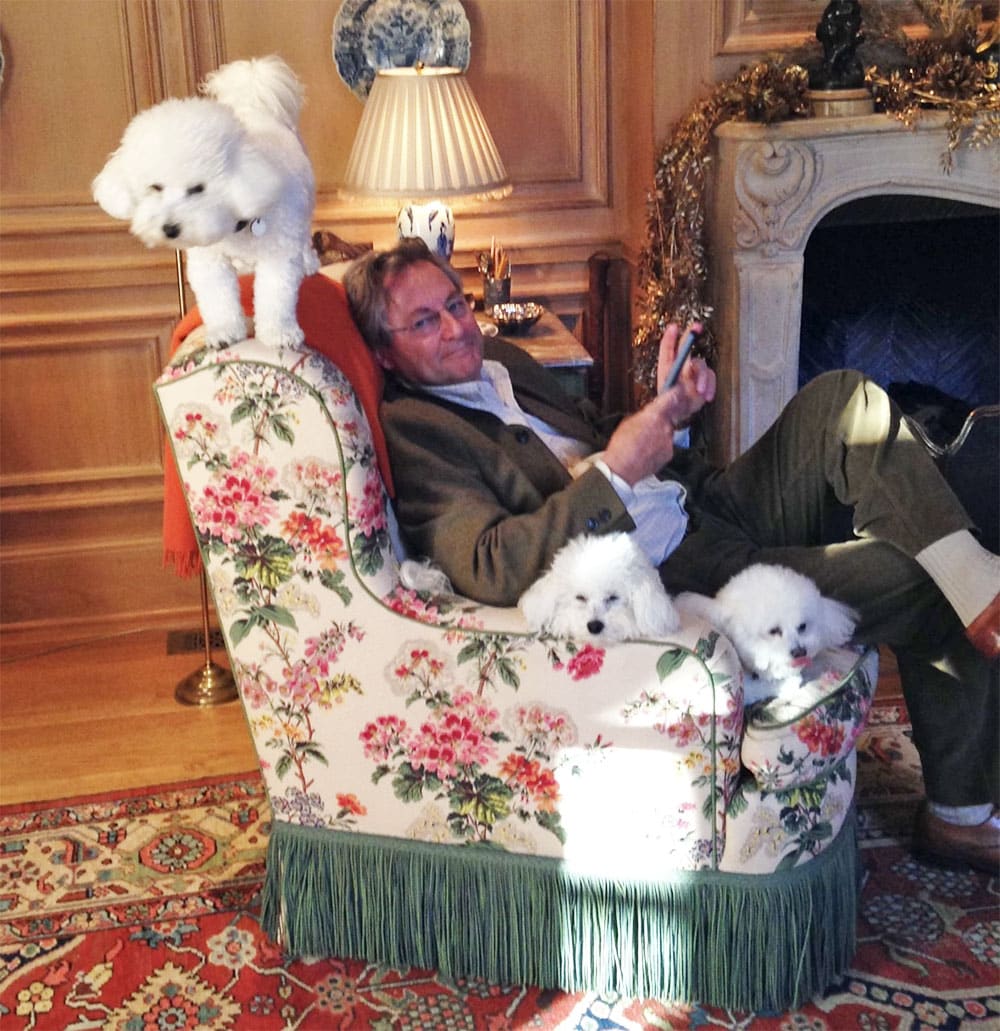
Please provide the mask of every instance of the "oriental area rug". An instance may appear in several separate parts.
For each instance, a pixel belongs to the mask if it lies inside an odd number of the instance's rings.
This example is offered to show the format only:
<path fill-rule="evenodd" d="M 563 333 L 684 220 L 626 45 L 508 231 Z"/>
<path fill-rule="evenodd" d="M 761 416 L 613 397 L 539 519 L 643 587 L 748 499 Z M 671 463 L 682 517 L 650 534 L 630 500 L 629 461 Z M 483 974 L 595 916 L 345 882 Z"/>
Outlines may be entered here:
<path fill-rule="evenodd" d="M 859 948 L 844 979 L 793 1013 L 734 1013 L 712 1007 L 448 979 L 431 970 L 399 970 L 347 959 L 286 960 L 256 919 L 270 815 L 257 774 L 114 795 L 0 809 L 0 1026 L 6 1029 L 154 1031 L 309 1029 L 422 1029 L 426 1031 L 507 1031 L 511 1029 L 580 1029 L 586 1031 L 693 1028 L 802 1031 L 1000 1028 L 1000 884 L 971 870 L 946 871 L 916 861 L 905 848 L 922 783 L 904 709 L 895 701 L 877 705 L 859 748 L 859 823 L 866 879 L 858 925 Z"/>

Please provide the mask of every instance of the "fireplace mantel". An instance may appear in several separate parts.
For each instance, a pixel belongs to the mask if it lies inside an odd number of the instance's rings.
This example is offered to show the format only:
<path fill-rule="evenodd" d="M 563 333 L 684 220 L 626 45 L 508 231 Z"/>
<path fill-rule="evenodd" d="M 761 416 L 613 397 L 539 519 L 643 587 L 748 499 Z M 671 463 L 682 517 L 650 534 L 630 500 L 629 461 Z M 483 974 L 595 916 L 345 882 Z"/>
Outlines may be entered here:
<path fill-rule="evenodd" d="M 710 265 L 710 295 L 719 347 L 719 397 L 714 409 L 715 456 L 726 460 L 742 452 L 761 435 L 796 391 L 805 247 L 813 230 L 825 214 L 850 201 L 874 195 L 895 194 L 921 195 L 1000 208 L 1000 148 L 957 150 L 950 175 L 942 169 L 942 157 L 947 147 L 946 114 L 928 111 L 912 130 L 888 115 L 811 119 L 767 125 L 727 122 L 716 129 L 714 164 L 708 194 L 707 231 Z"/>

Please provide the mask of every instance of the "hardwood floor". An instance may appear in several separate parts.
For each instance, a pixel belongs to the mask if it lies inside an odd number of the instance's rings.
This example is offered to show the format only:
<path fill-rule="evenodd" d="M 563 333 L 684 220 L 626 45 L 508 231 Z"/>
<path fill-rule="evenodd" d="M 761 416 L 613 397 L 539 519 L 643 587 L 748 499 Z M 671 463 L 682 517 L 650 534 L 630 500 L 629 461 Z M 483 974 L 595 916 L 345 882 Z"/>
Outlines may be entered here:
<path fill-rule="evenodd" d="M 79 795 L 146 787 L 206 776 L 243 773 L 258 767 L 240 703 L 203 707 L 180 705 L 173 696 L 177 682 L 204 665 L 204 651 L 167 655 L 165 630 L 149 630 L 46 652 L 41 647 L 5 645 L 0 665 L 0 804 L 57 799 Z M 215 660 L 226 665 L 224 654 Z"/>
<path fill-rule="evenodd" d="M 244 773 L 258 767 L 241 706 L 236 702 L 214 707 L 194 707 L 177 704 L 173 693 L 178 682 L 204 664 L 204 651 L 167 655 L 165 631 L 159 628 L 49 651 L 37 646 L 5 647 L 0 666 L 0 804 L 55 800 L 73 796 L 146 787 L 201 777 Z M 899 696 L 898 676 L 892 656 L 882 653 L 878 694 L 883 698 Z M 225 656 L 217 653 L 216 660 L 225 664 Z"/>

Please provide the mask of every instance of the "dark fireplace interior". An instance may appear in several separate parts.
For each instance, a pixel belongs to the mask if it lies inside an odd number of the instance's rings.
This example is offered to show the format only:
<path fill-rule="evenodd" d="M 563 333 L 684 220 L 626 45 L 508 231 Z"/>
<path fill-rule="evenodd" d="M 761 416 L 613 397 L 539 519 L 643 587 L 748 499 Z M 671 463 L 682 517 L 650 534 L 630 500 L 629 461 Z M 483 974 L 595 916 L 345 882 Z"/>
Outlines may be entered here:
<path fill-rule="evenodd" d="M 935 444 L 949 445 L 973 408 L 1000 403 L 1000 211 L 992 208 L 926 197 L 888 195 L 853 201 L 829 213 L 813 231 L 805 252 L 799 374 L 800 386 L 824 370 L 845 367 L 859 368 L 889 390 L 906 412 L 919 421 Z M 1000 536 L 996 528 L 1000 499 L 998 446 L 1000 418 L 980 419 L 958 453 L 941 460 L 954 486 L 996 549 Z"/>

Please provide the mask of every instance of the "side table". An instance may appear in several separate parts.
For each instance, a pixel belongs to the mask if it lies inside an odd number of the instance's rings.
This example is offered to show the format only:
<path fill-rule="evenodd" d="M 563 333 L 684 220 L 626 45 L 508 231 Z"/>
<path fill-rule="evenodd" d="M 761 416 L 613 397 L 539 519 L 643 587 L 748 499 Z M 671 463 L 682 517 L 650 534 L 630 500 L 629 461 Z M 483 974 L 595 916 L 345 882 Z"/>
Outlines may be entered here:
<path fill-rule="evenodd" d="M 520 347 L 555 374 L 567 392 L 575 397 L 586 397 L 588 389 L 588 374 L 594 360 L 555 313 L 546 308 L 541 317 L 525 335 L 500 335 L 503 339 Z M 481 325 L 492 326 L 492 322 L 485 316 L 480 315 Z"/>

